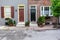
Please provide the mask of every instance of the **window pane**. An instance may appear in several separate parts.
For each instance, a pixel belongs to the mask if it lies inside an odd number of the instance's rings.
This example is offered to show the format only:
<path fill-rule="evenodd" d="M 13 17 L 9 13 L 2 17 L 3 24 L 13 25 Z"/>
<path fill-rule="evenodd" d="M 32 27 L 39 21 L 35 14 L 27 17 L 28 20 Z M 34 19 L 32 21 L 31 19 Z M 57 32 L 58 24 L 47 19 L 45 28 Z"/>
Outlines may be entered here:
<path fill-rule="evenodd" d="M 7 18 L 11 17 L 11 8 L 10 7 L 6 7 L 4 8 L 5 18 Z"/>
<path fill-rule="evenodd" d="M 5 12 L 11 12 L 11 8 L 4 8 Z"/>
<path fill-rule="evenodd" d="M 11 13 L 5 13 L 5 18 L 7 18 L 11 17 Z"/>
<path fill-rule="evenodd" d="M 51 11 L 51 8 L 50 10 L 50 16 L 52 16 L 53 15 Z"/>
<path fill-rule="evenodd" d="M 41 12 L 40 14 L 42 17 L 43 13 L 43 7 L 41 7 Z"/>
<path fill-rule="evenodd" d="M 49 7 L 44 7 L 44 15 L 49 15 Z"/>
<path fill-rule="evenodd" d="M 49 7 L 44 7 L 44 10 L 48 11 L 49 9 Z"/>
<path fill-rule="evenodd" d="M 41 7 L 42 12 L 43 11 L 43 7 Z"/>

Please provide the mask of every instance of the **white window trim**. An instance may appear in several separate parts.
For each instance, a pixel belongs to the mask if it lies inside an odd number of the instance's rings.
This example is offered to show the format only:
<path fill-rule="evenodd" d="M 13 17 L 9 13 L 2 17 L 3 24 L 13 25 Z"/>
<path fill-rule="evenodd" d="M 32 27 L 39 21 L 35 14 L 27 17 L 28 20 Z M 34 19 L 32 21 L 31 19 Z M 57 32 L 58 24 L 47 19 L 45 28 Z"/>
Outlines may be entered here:
<path fill-rule="evenodd" d="M 49 16 L 54 16 L 52 15 L 54 14 L 50 15 L 51 14 L 51 10 L 50 7 L 52 6 L 49 6 Z"/>
<path fill-rule="evenodd" d="M 51 12 L 50 7 L 52 6 L 40 6 L 40 15 L 42 16 L 47 16 L 45 15 L 44 14 L 44 7 L 49 7 L 49 12 L 49 16 L 53 16 L 54 15 L 50 15 Z M 41 7 L 43 7 L 43 15 L 42 15 L 41 11 Z"/>
<path fill-rule="evenodd" d="M 29 5 L 29 14 L 30 12 L 31 6 L 35 6 L 36 8 L 35 7 L 36 11 L 36 16 L 35 14 L 36 18 L 36 23 L 37 21 L 37 5 L 33 4 L 31 5 Z M 30 16 L 30 23 L 31 21 L 31 14 Z"/>
<path fill-rule="evenodd" d="M 4 6 L 4 14 L 4 18 L 8 18 L 5 16 L 6 15 L 5 12 L 5 8 L 11 8 L 11 6 Z M 8 17 L 11 18 L 11 17 L 12 16 Z"/>

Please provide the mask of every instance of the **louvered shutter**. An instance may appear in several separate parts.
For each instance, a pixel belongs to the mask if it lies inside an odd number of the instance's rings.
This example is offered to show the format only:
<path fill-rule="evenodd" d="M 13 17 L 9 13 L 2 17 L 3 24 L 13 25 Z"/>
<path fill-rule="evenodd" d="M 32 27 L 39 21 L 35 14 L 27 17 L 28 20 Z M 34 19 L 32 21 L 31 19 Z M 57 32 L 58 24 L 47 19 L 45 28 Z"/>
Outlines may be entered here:
<path fill-rule="evenodd" d="M 14 7 L 12 5 L 11 10 L 11 18 L 14 18 Z"/>
<path fill-rule="evenodd" d="M 1 7 L 1 18 L 4 18 L 4 7 Z"/>

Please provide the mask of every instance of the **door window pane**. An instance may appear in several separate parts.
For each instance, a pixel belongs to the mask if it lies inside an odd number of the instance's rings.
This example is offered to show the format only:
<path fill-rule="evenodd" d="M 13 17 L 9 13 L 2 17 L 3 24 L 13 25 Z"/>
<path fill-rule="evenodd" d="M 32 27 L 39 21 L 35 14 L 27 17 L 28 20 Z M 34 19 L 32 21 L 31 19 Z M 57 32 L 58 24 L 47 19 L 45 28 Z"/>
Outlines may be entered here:
<path fill-rule="evenodd" d="M 35 9 L 35 6 L 31 6 L 31 9 Z"/>
<path fill-rule="evenodd" d="M 24 9 L 24 6 L 19 6 L 19 9 Z"/>

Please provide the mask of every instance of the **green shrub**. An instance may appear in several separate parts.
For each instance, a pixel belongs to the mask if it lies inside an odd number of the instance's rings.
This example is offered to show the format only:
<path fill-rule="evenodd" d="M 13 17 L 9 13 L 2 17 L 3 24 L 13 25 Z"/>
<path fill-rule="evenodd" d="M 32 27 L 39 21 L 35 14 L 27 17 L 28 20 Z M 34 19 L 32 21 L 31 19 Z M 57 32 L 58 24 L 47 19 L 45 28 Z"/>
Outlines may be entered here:
<path fill-rule="evenodd" d="M 14 23 L 12 19 L 9 19 L 8 22 L 9 25 L 13 26 Z"/>
<path fill-rule="evenodd" d="M 11 19 L 12 18 L 8 18 L 7 22 L 5 22 L 9 25 L 7 26 L 16 26 L 16 21 Z"/>
<path fill-rule="evenodd" d="M 30 22 L 28 20 L 26 23 L 25 21 L 25 26 L 29 26 Z"/>
<path fill-rule="evenodd" d="M 45 24 L 45 17 L 44 16 L 40 16 L 37 21 L 38 25 L 38 26 L 43 25 L 44 22 Z"/>
<path fill-rule="evenodd" d="M 14 19 L 14 26 L 16 26 L 16 21 Z"/>

